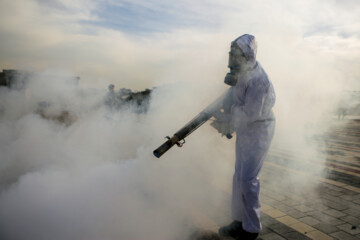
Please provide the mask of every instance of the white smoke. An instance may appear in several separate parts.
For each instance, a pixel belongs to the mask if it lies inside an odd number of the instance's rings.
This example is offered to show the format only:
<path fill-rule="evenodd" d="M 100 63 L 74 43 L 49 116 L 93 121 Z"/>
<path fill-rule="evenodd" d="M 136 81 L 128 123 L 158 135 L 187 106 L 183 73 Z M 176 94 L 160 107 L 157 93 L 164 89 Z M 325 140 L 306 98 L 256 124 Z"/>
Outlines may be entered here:
<path fill-rule="evenodd" d="M 151 152 L 165 141 L 164 136 L 172 134 L 189 119 L 190 115 L 176 109 L 186 107 L 194 112 L 199 111 L 206 102 L 200 98 L 198 104 L 180 97 L 189 94 L 194 95 L 199 89 L 190 91 L 187 87 L 175 85 L 156 88 L 152 95 L 152 103 L 148 114 L 138 114 L 130 109 L 112 112 L 102 104 L 106 90 L 91 96 L 92 90 L 79 87 L 69 82 L 71 74 L 60 75 L 58 71 L 50 73 L 44 73 L 37 75 L 30 81 L 26 96 L 25 91 L 9 90 L 3 89 L 4 111 L 0 123 L 1 160 L 0 173 L 1 178 L 0 207 L 0 230 L 2 239 L 141 239 L 145 238 L 158 239 L 185 239 L 194 227 L 189 214 L 193 205 L 215 202 L 216 197 L 194 173 L 194 169 L 205 168 L 210 176 L 229 169 L 216 170 L 216 159 L 204 159 L 202 155 L 204 145 L 219 145 L 219 139 L 212 143 L 217 135 L 195 134 L 188 141 L 183 150 L 172 149 L 160 159 L 154 157 Z M 38 101 L 49 101 L 52 114 L 56 115 L 66 110 L 76 115 L 76 120 L 68 126 L 56 120 L 42 117 L 36 110 Z M 27 100 L 28 108 L 18 107 Z M 221 156 L 214 147 L 214 156 Z M 210 162 L 215 165 L 206 168 Z"/>

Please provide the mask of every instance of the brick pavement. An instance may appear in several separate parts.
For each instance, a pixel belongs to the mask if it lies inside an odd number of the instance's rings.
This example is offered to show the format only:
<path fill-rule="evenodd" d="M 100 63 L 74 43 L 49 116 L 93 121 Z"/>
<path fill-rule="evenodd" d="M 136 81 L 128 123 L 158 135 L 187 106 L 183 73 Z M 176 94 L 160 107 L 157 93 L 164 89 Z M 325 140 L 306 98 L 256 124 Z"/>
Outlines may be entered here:
<path fill-rule="evenodd" d="M 301 159 L 297 153 L 292 153 L 280 148 L 273 147 L 270 152 L 261 174 L 261 194 L 262 212 L 261 217 L 263 228 L 259 238 L 263 240 L 292 239 L 313 239 L 317 240 L 338 239 L 345 240 L 360 239 L 360 121 L 350 120 L 342 123 L 335 123 L 334 128 L 326 135 L 325 143 L 322 147 L 322 151 L 327 154 L 326 161 L 322 163 L 316 159 L 312 159 L 308 155 Z M 202 209 L 203 219 L 202 226 L 217 232 L 217 228 L 230 220 L 230 209 L 218 209 L 219 206 L 214 206 L 213 210 Z M 219 186 L 215 184 L 211 187 L 216 188 L 224 201 L 230 202 L 231 190 L 229 186 Z M 317 168 L 322 164 L 326 166 L 325 170 L 320 175 Z M 317 141 L 324 141 L 320 137 Z M 314 166 L 314 172 L 310 167 Z"/>

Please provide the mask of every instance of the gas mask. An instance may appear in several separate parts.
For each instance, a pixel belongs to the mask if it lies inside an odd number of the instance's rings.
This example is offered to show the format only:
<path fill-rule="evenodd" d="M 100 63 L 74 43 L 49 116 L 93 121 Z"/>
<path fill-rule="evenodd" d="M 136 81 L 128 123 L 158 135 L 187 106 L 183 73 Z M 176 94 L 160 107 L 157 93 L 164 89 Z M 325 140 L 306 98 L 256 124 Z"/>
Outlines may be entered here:
<path fill-rule="evenodd" d="M 231 86 L 235 86 L 239 75 L 242 71 L 246 70 L 247 60 L 245 55 L 241 49 L 239 47 L 236 42 L 232 42 L 231 47 L 231 49 L 229 53 L 229 58 L 228 67 L 230 70 L 230 72 L 226 74 L 224 82 L 229 85 Z"/>
<path fill-rule="evenodd" d="M 240 74 L 242 74 L 247 71 L 253 69 L 256 65 L 256 60 L 257 44 L 254 36 L 248 34 L 244 34 L 236 39 L 231 43 L 231 49 L 229 53 L 229 62 L 228 67 L 230 68 L 230 72 L 226 76 L 224 82 L 229 85 L 235 86 Z"/>

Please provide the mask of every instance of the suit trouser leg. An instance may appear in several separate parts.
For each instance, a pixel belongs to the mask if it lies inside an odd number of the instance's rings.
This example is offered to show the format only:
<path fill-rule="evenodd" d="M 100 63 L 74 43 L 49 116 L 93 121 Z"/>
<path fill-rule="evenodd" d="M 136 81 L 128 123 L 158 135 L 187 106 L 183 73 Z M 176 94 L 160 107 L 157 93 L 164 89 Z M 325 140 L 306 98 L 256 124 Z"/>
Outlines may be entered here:
<path fill-rule="evenodd" d="M 260 232 L 262 227 L 260 221 L 260 202 L 259 198 L 260 190 L 260 182 L 258 176 L 270 145 L 274 132 L 275 123 L 273 122 L 264 124 L 260 124 L 237 133 L 236 148 L 236 156 L 235 171 L 233 179 L 232 211 L 233 220 L 242 221 L 244 230 L 251 232 Z"/>

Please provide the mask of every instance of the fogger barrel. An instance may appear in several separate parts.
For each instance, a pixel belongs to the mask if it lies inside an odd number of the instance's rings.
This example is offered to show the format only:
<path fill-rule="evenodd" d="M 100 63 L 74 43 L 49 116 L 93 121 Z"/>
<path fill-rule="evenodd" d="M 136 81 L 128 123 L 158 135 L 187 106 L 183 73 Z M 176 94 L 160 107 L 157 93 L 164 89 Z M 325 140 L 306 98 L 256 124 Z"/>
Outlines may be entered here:
<path fill-rule="evenodd" d="M 225 99 L 230 96 L 230 92 L 233 89 L 231 88 L 209 105 L 195 117 L 183 127 L 172 136 L 174 137 L 168 137 L 168 140 L 155 150 L 154 149 L 153 153 L 155 157 L 159 158 L 175 144 L 179 146 L 183 145 L 180 141 L 184 140 L 184 139 L 208 120 L 213 116 L 215 112 L 220 111 L 223 105 Z"/>

